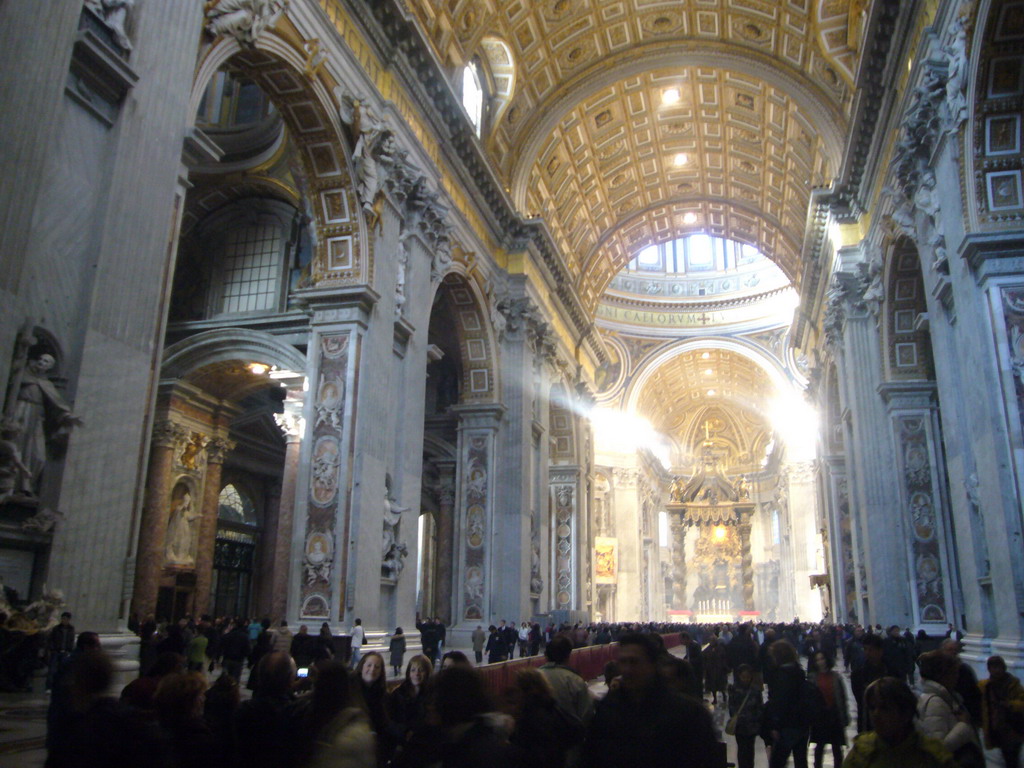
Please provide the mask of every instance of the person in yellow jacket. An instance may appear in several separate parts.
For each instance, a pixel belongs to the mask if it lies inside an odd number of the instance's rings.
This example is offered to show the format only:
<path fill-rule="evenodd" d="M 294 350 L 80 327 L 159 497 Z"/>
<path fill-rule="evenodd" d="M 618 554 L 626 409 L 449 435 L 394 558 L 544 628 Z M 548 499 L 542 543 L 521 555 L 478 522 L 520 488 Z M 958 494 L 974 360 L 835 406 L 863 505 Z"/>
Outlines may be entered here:
<path fill-rule="evenodd" d="M 1024 688 L 1016 676 L 1008 673 L 1006 663 L 1001 656 L 991 656 L 987 662 L 989 678 L 980 682 L 982 697 L 982 724 L 986 749 L 999 748 L 1002 754 L 1007 768 L 1018 768 L 1021 746 L 1024 741 Z"/>
<path fill-rule="evenodd" d="M 871 684 L 865 692 L 864 700 L 869 714 L 871 730 L 858 736 L 842 764 L 844 768 L 956 768 L 957 764 L 952 755 L 940 742 L 919 733 L 914 724 L 917 708 L 917 699 L 903 680 L 892 677 L 883 677 Z"/>

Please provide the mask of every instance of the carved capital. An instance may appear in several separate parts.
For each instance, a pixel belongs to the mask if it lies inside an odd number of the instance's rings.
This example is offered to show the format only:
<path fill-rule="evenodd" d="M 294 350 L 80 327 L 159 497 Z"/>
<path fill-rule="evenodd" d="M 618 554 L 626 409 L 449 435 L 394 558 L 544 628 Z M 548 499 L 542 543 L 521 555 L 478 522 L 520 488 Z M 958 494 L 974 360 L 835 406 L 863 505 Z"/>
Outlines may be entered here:
<path fill-rule="evenodd" d="M 505 335 L 509 338 L 520 340 L 527 340 L 530 329 L 543 322 L 539 311 L 534 303 L 527 296 L 518 298 L 505 298 L 498 302 L 497 309 L 505 319 Z"/>
<path fill-rule="evenodd" d="M 154 446 L 169 448 L 174 448 L 183 442 L 188 440 L 191 434 L 190 430 L 186 427 L 169 420 L 162 420 L 154 423 L 151 439 Z"/>
<path fill-rule="evenodd" d="M 209 440 L 206 446 L 207 463 L 222 464 L 226 456 L 236 445 L 233 441 L 220 437 L 216 437 Z"/>
<path fill-rule="evenodd" d="M 301 440 L 305 427 L 305 421 L 300 411 L 286 407 L 284 412 L 279 414 L 274 414 L 274 419 L 287 441 L 290 442 Z"/>

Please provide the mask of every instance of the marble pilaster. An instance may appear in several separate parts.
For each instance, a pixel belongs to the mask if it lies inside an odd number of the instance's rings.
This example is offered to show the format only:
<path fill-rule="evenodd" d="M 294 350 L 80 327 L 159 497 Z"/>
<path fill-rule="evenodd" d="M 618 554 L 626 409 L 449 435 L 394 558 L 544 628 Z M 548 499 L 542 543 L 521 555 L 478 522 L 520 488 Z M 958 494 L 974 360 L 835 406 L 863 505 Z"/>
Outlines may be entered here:
<path fill-rule="evenodd" d="M 888 418 L 878 388 L 881 383 L 881 347 L 875 317 L 860 297 L 864 286 L 858 286 L 854 274 L 842 273 L 839 284 L 840 333 L 836 341 L 841 400 L 850 414 L 847 454 L 850 458 L 849 474 L 851 515 L 858 529 L 855 544 L 862 553 L 863 575 L 867 581 L 860 585 L 867 602 L 863 622 L 908 625 L 913 617 L 907 589 L 895 589 L 894 585 L 909 586 L 911 581 L 905 554 L 906 540 L 901 519 L 891 511 L 900 504 L 894 450 L 889 437 Z"/>
<path fill-rule="evenodd" d="M 451 462 L 435 462 L 440 472 L 440 479 L 438 491 L 438 511 L 436 532 L 435 571 L 435 580 L 432 586 L 435 612 L 446 626 L 451 625 L 453 621 L 453 588 L 455 553 L 455 534 L 456 498 L 455 494 L 456 464 Z"/>
<path fill-rule="evenodd" d="M 201 514 L 195 563 L 195 573 L 196 577 L 193 610 L 194 615 L 200 616 L 210 611 L 214 552 L 218 515 L 222 468 L 226 454 L 234 448 L 234 443 L 222 437 L 214 437 L 206 445 L 206 469 L 203 487 Z"/>
<path fill-rule="evenodd" d="M 498 404 L 461 404 L 453 407 L 459 418 L 458 435 L 459 464 L 457 486 L 458 490 L 456 535 L 458 564 L 457 579 L 453 580 L 453 589 L 457 591 L 453 603 L 458 607 L 453 620 L 456 628 L 470 629 L 479 624 L 498 620 L 498 596 L 508 591 L 505 583 L 497 577 L 499 572 L 495 567 L 495 549 L 500 545 L 495 524 L 496 443 L 504 409 Z"/>
<path fill-rule="evenodd" d="M 155 613 L 157 597 L 164 556 L 168 501 L 171 496 L 171 485 L 174 456 L 177 446 L 189 436 L 189 429 L 164 419 L 154 426 L 145 494 L 144 498 L 136 556 L 135 578 L 132 611 L 141 621 Z"/>
<path fill-rule="evenodd" d="M 554 608 L 558 610 L 581 610 L 581 603 L 579 578 L 582 572 L 578 549 L 578 542 L 580 534 L 579 506 L 581 493 L 580 467 L 559 466 L 551 468 L 550 477 L 553 515 L 553 538 Z"/>

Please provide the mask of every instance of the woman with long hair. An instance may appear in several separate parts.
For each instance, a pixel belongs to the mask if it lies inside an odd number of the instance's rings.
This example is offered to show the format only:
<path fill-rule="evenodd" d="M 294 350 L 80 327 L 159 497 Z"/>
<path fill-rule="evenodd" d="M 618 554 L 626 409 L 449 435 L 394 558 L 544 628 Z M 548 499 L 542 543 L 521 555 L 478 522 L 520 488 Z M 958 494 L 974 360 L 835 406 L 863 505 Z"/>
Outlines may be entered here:
<path fill-rule="evenodd" d="M 382 655 L 374 650 L 361 656 L 354 673 L 359 681 L 363 700 L 370 718 L 371 725 L 377 738 L 377 760 L 379 766 L 386 766 L 391 759 L 395 745 L 395 741 L 390 726 L 385 704 L 386 694 L 386 673 L 385 661 Z"/>
<path fill-rule="evenodd" d="M 425 655 L 419 654 L 410 659 L 406 668 L 404 681 L 386 697 L 386 708 L 393 736 L 399 749 L 408 742 L 412 733 L 423 724 L 426 712 L 426 688 L 432 672 L 432 665 Z"/>

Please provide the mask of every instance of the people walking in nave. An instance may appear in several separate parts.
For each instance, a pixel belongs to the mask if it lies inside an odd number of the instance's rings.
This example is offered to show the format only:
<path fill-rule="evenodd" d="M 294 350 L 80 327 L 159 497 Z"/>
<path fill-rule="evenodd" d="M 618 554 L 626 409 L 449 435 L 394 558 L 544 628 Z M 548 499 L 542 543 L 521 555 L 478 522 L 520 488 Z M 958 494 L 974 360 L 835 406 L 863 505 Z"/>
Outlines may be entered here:
<path fill-rule="evenodd" d="M 939 645 L 939 651 L 954 662 L 956 669 L 956 678 L 954 689 L 961 699 L 964 707 L 970 715 L 972 724 L 976 727 L 980 727 L 982 720 L 982 707 L 981 694 L 976 673 L 970 665 L 963 663 L 960 657 L 962 642 L 948 637 Z"/>
<path fill-rule="evenodd" d="M 831 747 L 835 766 L 841 765 L 843 758 L 843 749 L 846 744 L 845 730 L 849 722 L 849 711 L 845 683 L 842 676 L 833 669 L 834 661 L 824 650 L 819 650 L 812 659 L 813 669 L 809 674 L 809 678 L 819 689 L 824 708 L 811 727 L 810 742 L 814 744 L 814 768 L 822 768 L 825 749 L 826 745 Z"/>
<path fill-rule="evenodd" d="M 865 692 L 864 699 L 871 725 L 871 730 L 860 733 L 842 764 L 842 768 L 957 768 L 957 762 L 941 742 L 922 733 L 915 725 L 917 699 L 904 681 L 887 675 L 870 684 Z"/>
<path fill-rule="evenodd" d="M 954 656 L 940 650 L 924 653 L 919 660 L 921 678 L 920 693 L 917 706 L 920 730 L 925 735 L 938 740 L 952 753 L 962 768 L 983 768 L 985 760 L 971 715 L 967 710 L 960 695 L 956 692 L 960 663 Z"/>
<path fill-rule="evenodd" d="M 762 730 L 762 720 L 764 713 L 764 704 L 761 687 L 755 682 L 753 665 L 741 664 L 734 670 L 735 682 L 730 686 L 728 702 L 730 719 L 726 729 L 727 733 L 735 737 L 737 748 L 737 768 L 754 768 L 755 760 L 755 743 Z"/>
<path fill-rule="evenodd" d="M 784 768 L 791 754 L 796 768 L 806 768 L 809 728 L 816 714 L 808 699 L 808 684 L 795 647 L 786 639 L 775 641 L 769 650 L 773 665 L 765 680 L 768 690 L 768 698 L 761 730 L 770 742 L 771 750 L 769 768 Z"/>
<path fill-rule="evenodd" d="M 871 683 L 883 677 L 890 676 L 902 679 L 901 675 L 895 674 L 886 667 L 883 661 L 884 642 L 880 636 L 866 633 L 860 640 L 860 644 L 863 650 L 863 663 L 854 667 L 851 673 L 851 687 L 857 706 L 858 716 L 857 727 L 859 734 L 871 730 L 864 701 L 864 695 L 867 688 Z"/>
<path fill-rule="evenodd" d="M 702 768 L 717 768 L 720 758 L 710 713 L 701 703 L 670 691 L 657 675 L 657 647 L 648 635 L 628 633 L 619 637 L 620 683 L 598 705 L 585 740 L 580 764 L 593 768 L 632 766 Z"/>
<path fill-rule="evenodd" d="M 986 661 L 989 678 L 980 682 L 982 698 L 982 715 L 984 742 L 986 749 L 998 749 L 1002 755 L 1006 768 L 1015 768 L 1019 767 L 1021 746 L 1024 741 L 1024 690 L 1018 678 L 1008 672 L 1005 660 L 999 656 L 992 656 Z"/>

